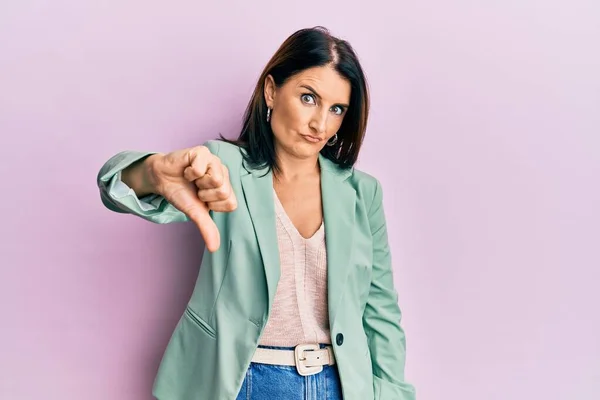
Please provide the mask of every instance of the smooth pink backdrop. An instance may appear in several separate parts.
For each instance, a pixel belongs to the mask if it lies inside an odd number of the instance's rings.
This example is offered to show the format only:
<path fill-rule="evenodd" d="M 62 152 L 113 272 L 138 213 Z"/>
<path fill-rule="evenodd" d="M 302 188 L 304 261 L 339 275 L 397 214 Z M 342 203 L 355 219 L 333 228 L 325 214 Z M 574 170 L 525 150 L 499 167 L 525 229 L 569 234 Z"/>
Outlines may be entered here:
<path fill-rule="evenodd" d="M 14 400 L 149 400 L 151 386 L 163 349 L 194 285 L 203 247 L 199 234 L 188 224 L 161 226 L 103 209 L 95 182 L 97 170 L 112 155 L 123 149 L 167 151 L 197 144 L 221 134 L 236 136 L 242 113 L 259 72 L 282 41 L 297 28 L 322 24 L 351 41 L 363 61 L 372 89 L 372 114 L 359 167 L 383 181 L 396 280 L 408 341 L 407 377 L 417 388 L 419 400 L 590 400 L 600 398 L 600 3 L 595 1 L 422 1 L 264 2 L 21 0 L 0 3 L 0 128 L 2 148 L 0 167 L 2 226 L 0 281 L 0 398 Z"/>

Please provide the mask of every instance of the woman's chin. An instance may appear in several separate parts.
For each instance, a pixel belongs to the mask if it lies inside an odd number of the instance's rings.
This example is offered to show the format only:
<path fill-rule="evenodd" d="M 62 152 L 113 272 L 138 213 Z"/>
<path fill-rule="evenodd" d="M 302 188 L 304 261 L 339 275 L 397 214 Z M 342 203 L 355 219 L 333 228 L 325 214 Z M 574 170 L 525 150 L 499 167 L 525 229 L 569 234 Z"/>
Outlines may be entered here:
<path fill-rule="evenodd" d="M 287 143 L 281 143 L 281 146 L 276 146 L 281 150 L 295 157 L 300 158 L 312 158 L 317 157 L 319 153 L 323 146 L 321 142 L 315 142 L 309 141 L 305 139 L 300 135 L 298 135 L 297 139 Z"/>
<path fill-rule="evenodd" d="M 322 147 L 315 144 L 307 143 L 301 143 L 295 145 L 292 149 L 291 153 L 295 156 L 299 158 L 312 158 L 318 155 Z"/>

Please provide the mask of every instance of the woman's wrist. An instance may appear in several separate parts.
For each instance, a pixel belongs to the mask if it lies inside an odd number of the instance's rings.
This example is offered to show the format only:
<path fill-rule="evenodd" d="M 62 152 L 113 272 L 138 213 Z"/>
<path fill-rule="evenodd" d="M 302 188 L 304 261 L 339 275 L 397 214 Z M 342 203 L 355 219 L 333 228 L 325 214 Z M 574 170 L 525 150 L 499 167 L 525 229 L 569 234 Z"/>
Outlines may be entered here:
<path fill-rule="evenodd" d="M 150 194 L 159 194 L 155 177 L 156 176 L 155 171 L 156 162 L 163 154 L 152 154 L 132 164 L 123 170 L 121 176 L 121 181 L 135 191 L 138 198 L 140 198 Z"/>

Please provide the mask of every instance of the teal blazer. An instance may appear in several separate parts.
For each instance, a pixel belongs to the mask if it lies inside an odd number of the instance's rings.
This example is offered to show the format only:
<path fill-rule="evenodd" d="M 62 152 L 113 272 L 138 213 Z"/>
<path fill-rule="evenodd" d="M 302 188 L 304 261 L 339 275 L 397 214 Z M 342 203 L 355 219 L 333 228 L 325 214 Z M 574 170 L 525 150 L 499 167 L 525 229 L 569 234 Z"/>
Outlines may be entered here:
<path fill-rule="evenodd" d="M 208 141 L 205 145 L 228 167 L 232 186 L 238 201 L 238 209 L 229 213 L 210 212 L 221 234 L 221 247 L 214 253 L 205 251 L 193 293 L 175 328 L 163 356 L 153 387 L 153 395 L 160 400 L 234 400 L 240 390 L 247 370 L 269 316 L 280 274 L 280 269 L 271 171 L 246 168 L 240 147 L 220 141 Z M 415 400 L 415 388 L 404 379 L 405 353 L 405 335 L 400 325 L 401 315 L 394 283 L 380 184 L 376 179 L 355 169 L 344 170 L 321 155 L 319 159 L 327 254 L 328 307 L 333 350 L 337 360 L 344 400 Z M 116 194 L 114 188 L 122 170 L 134 162 L 151 154 L 127 151 L 112 156 L 97 174 L 102 201 L 110 210 L 132 214 L 156 223 L 186 221 L 187 217 L 158 195 L 151 200 L 155 207 L 143 207 L 132 191 Z"/>

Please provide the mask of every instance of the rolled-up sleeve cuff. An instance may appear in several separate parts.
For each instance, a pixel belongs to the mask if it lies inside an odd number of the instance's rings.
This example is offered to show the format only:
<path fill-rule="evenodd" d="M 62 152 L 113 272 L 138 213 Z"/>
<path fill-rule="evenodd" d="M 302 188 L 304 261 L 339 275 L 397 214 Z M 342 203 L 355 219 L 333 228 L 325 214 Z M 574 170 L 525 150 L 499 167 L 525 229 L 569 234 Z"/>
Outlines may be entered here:
<path fill-rule="evenodd" d="M 165 200 L 163 196 L 156 194 L 150 194 L 139 199 L 133 190 L 121 180 L 121 171 L 119 171 L 111 178 L 107 186 L 107 192 L 109 197 L 122 206 L 131 210 L 133 205 L 133 210 L 145 212 L 157 211 Z"/>

